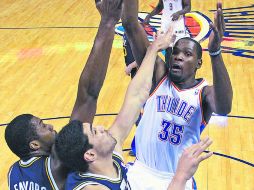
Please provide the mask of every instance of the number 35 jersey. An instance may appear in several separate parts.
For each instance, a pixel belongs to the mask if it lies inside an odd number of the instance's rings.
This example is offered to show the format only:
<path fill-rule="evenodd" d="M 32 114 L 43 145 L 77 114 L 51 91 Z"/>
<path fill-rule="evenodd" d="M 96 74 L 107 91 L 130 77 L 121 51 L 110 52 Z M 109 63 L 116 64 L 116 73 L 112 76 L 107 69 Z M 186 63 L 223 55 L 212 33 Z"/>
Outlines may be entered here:
<path fill-rule="evenodd" d="M 152 94 L 151 94 L 144 107 L 144 112 L 135 135 L 135 140 L 137 155 L 137 159 L 151 168 L 161 171 L 172 173 L 175 173 L 178 161 L 184 149 L 199 141 L 200 135 L 206 124 L 203 118 L 202 109 L 201 95 L 203 87 L 207 85 L 206 81 L 202 79 L 199 79 L 199 83 L 192 88 L 182 90 L 178 89 L 174 83 L 169 81 L 167 77 L 164 77 Z"/>

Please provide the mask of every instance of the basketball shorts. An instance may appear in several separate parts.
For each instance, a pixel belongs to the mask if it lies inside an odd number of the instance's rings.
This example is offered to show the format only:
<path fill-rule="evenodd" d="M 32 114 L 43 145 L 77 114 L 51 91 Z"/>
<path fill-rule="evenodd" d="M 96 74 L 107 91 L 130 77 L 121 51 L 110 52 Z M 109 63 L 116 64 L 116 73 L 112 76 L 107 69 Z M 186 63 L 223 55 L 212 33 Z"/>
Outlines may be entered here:
<path fill-rule="evenodd" d="M 174 174 L 172 173 L 162 172 L 151 168 L 147 166 L 140 162 L 141 161 L 136 160 L 133 165 L 129 166 L 127 174 L 127 177 L 130 184 L 132 190 L 167 190 L 168 186 L 173 178 Z M 193 179 L 191 179 L 187 181 L 186 185 L 185 190 L 194 190 L 197 189 L 193 187 L 194 181 L 193 183 Z"/>

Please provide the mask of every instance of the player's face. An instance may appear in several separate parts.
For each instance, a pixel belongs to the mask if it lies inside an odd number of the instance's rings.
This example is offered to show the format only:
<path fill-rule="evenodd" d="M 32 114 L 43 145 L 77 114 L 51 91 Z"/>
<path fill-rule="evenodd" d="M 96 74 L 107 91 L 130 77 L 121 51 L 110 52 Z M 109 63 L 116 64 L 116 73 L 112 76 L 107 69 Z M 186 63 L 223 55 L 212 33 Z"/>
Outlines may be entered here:
<path fill-rule="evenodd" d="M 89 143 L 93 145 L 93 149 L 95 149 L 98 154 L 102 156 L 107 156 L 108 154 L 112 154 L 113 151 L 117 142 L 116 143 L 116 139 L 110 134 L 108 130 L 105 130 L 103 126 L 92 126 L 89 124 L 85 123 L 84 125 L 83 123 L 84 133 L 88 136 L 89 142 Z"/>
<path fill-rule="evenodd" d="M 197 53 L 196 44 L 193 42 L 187 39 L 182 39 L 177 42 L 173 48 L 172 56 L 170 58 L 169 76 L 173 82 L 178 83 L 188 81 L 186 80 L 191 79 L 195 78 L 196 71 L 198 63 Z"/>
<path fill-rule="evenodd" d="M 42 149 L 47 152 L 49 152 L 50 151 L 53 144 L 54 144 L 56 135 L 56 131 L 54 130 L 52 125 L 48 124 L 45 124 L 40 118 L 34 117 L 31 121 L 35 127 L 35 129 L 39 138 L 40 139 L 36 139 L 40 142 L 41 146 L 41 150 Z"/>

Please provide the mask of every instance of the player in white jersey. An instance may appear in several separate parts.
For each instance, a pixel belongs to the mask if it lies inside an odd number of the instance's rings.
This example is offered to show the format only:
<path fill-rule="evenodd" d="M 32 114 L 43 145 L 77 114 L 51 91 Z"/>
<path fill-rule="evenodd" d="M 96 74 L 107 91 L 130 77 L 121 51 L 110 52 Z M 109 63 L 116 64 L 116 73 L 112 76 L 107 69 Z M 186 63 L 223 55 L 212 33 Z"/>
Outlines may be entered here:
<path fill-rule="evenodd" d="M 212 32 L 209 38 L 208 48 L 212 65 L 213 75 L 213 85 L 209 86 L 201 79 L 196 79 L 196 71 L 202 66 L 202 49 L 199 43 L 190 38 L 183 38 L 176 42 L 173 48 L 169 62 L 165 64 L 162 60 L 156 62 L 153 80 L 153 84 L 151 96 L 146 103 L 144 107 L 144 114 L 137 129 L 136 137 L 137 155 L 137 159 L 133 166 L 129 169 L 128 176 L 130 182 L 133 189 L 156 189 L 161 190 L 166 189 L 168 183 L 170 182 L 169 177 L 174 175 L 179 156 L 185 148 L 194 143 L 199 141 L 201 129 L 209 120 L 213 112 L 220 114 L 228 114 L 231 110 L 233 93 L 230 79 L 223 61 L 220 48 L 223 34 L 225 29 L 222 11 L 222 4 L 218 2 L 214 25 L 211 23 Z M 145 54 L 148 45 L 148 41 L 142 28 L 137 21 L 138 7 L 138 0 L 124 0 L 124 12 L 122 18 L 124 28 L 129 40 L 136 62 L 140 64 Z M 192 181 L 188 181 L 185 189 L 192 189 Z M 164 183 L 164 187 L 156 185 Z M 146 176 L 144 181 L 143 173 Z M 142 180 L 138 177 L 142 175 Z"/>
<path fill-rule="evenodd" d="M 191 0 L 159 0 L 158 4 L 157 5 L 151 13 L 147 15 L 144 21 L 145 24 L 148 24 L 152 16 L 159 14 L 162 10 L 161 27 L 162 32 L 166 32 L 174 20 L 177 24 L 175 26 L 174 30 L 176 35 L 176 41 L 181 38 L 184 37 L 188 37 L 190 36 L 186 28 L 185 24 L 184 15 L 189 12 L 190 12 L 191 8 Z"/>
<path fill-rule="evenodd" d="M 180 90 L 171 80 L 170 82 L 165 76 L 154 92 L 151 94 L 144 107 L 144 112 L 136 132 L 137 139 L 136 140 L 137 157 L 139 161 L 145 163 L 151 168 L 157 169 L 161 171 L 173 173 L 176 171 L 177 162 L 181 151 L 193 144 L 198 142 L 201 131 L 200 127 L 206 124 L 203 120 L 201 102 L 200 100 L 202 88 L 208 84 L 204 80 L 200 79 L 197 85 L 190 89 Z M 146 127 L 147 123 L 154 127 Z"/>
<path fill-rule="evenodd" d="M 203 87 L 207 85 L 206 81 L 200 78 L 197 85 L 189 89 L 181 90 L 171 81 L 169 81 L 167 77 L 164 77 L 152 94 L 151 94 L 144 107 L 144 112 L 135 134 L 136 139 L 135 143 L 136 147 L 136 154 L 137 160 L 133 167 L 129 169 L 129 173 L 128 177 L 131 182 L 141 174 L 135 172 L 141 168 L 150 168 L 152 172 L 145 172 L 147 176 L 150 176 L 164 174 L 158 177 L 161 179 L 157 181 L 157 189 L 165 189 L 169 181 L 173 177 L 177 167 L 179 157 L 184 149 L 198 142 L 200 138 L 200 134 L 206 123 L 203 119 L 202 112 L 201 102 L 200 100 Z M 187 182 L 186 189 L 195 189 L 195 181 L 192 179 Z M 142 185 L 144 190 L 150 188 L 150 184 L 146 183 Z M 144 162 L 146 166 L 141 166 Z M 161 172 L 158 174 L 157 170 Z"/>
<path fill-rule="evenodd" d="M 56 150 L 60 159 L 70 168 L 75 171 L 68 175 L 66 183 L 65 190 L 131 190 L 126 174 L 127 170 L 123 162 L 121 154 L 122 152 L 122 146 L 138 116 L 140 109 L 149 96 L 150 89 L 152 85 L 152 77 L 156 56 L 159 50 L 169 45 L 169 40 L 172 35 L 173 31 L 172 29 L 167 34 L 160 37 L 150 46 L 145 57 L 144 62 L 135 76 L 129 84 L 122 107 L 113 124 L 107 132 L 102 126 L 94 127 L 88 124 L 83 124 L 79 121 L 72 121 L 60 131 L 56 139 Z M 176 175 L 168 187 L 168 190 L 183 190 L 186 182 L 193 174 L 196 170 L 199 163 L 213 154 L 211 153 L 200 156 L 205 149 L 212 143 L 207 137 L 206 139 L 186 150 L 180 160 Z M 113 153 L 113 149 L 120 154 Z"/>

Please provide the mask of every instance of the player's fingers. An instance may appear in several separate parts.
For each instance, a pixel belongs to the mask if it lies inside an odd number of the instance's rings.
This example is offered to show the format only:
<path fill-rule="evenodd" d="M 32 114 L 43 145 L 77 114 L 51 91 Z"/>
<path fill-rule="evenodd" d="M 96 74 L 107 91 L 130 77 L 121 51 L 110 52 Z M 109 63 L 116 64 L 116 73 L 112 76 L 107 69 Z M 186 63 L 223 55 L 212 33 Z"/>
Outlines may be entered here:
<path fill-rule="evenodd" d="M 219 1 L 217 3 L 217 9 L 222 9 L 222 3 L 223 2 Z"/>
<path fill-rule="evenodd" d="M 197 157 L 202 154 L 202 152 L 208 148 L 212 143 L 212 140 L 208 138 L 209 139 L 205 139 L 207 140 L 202 144 L 199 144 L 199 146 L 194 153 L 193 156 Z"/>
<path fill-rule="evenodd" d="M 90 127 L 90 123 L 83 123 L 83 126 L 86 127 Z"/>
<path fill-rule="evenodd" d="M 224 36 L 225 28 L 226 28 L 225 23 L 223 12 L 222 6 L 221 5 L 220 12 L 221 10 L 220 18 L 221 22 L 220 20 L 221 24 L 222 34 L 222 36 Z"/>
<path fill-rule="evenodd" d="M 203 151 L 204 147 L 206 149 L 210 144 L 211 139 L 207 136 L 208 137 L 206 137 L 199 142 L 190 146 L 191 147 L 186 148 L 185 151 L 187 154 L 191 155 L 195 154 L 195 153 L 198 149 L 202 149 Z M 205 144 L 209 144 L 208 146 Z"/>
<path fill-rule="evenodd" d="M 214 13 L 214 26 L 216 27 L 218 24 L 218 11 L 217 9 Z"/>
<path fill-rule="evenodd" d="M 204 150 L 208 148 L 213 142 L 209 137 L 208 139 L 202 146 L 202 147 Z"/>
<path fill-rule="evenodd" d="M 224 17 L 223 12 L 222 11 L 221 21 L 222 19 L 221 23 L 222 21 L 223 34 L 224 37 L 224 33 L 226 29 Z"/>
<path fill-rule="evenodd" d="M 160 31 L 157 31 L 157 38 L 158 38 L 164 35 L 164 32 L 162 30 L 158 30 Z"/>
<path fill-rule="evenodd" d="M 198 144 L 194 144 L 189 147 L 185 149 L 184 153 L 188 156 L 193 156 L 193 155 L 197 150 L 200 145 L 197 143 Z"/>
<path fill-rule="evenodd" d="M 170 45 L 172 48 L 176 39 L 176 35 L 174 34 L 173 34 L 170 41 L 171 41 L 170 44 Z"/>
<path fill-rule="evenodd" d="M 91 130 L 92 130 L 92 125 L 89 123 L 83 123 L 83 127 L 88 128 Z"/>
<path fill-rule="evenodd" d="M 169 28 L 166 33 L 168 35 L 170 35 L 171 34 L 173 30 L 173 26 L 175 24 L 172 24 L 172 26 L 171 24 Z"/>
<path fill-rule="evenodd" d="M 223 24 L 222 13 L 221 9 L 218 9 L 217 14 L 217 26 L 216 26 L 219 33 L 220 37 L 222 37 L 224 33 L 223 28 Z"/>
<path fill-rule="evenodd" d="M 175 33 L 174 35 L 174 30 L 176 23 L 177 22 L 172 22 L 172 23 L 169 28 L 166 34 L 167 36 L 167 38 L 170 42 L 171 43 L 175 41 L 176 37 Z"/>
<path fill-rule="evenodd" d="M 202 146 L 203 145 L 208 141 L 209 141 L 210 138 L 207 136 L 198 143 Z"/>
<path fill-rule="evenodd" d="M 218 3 L 217 1 L 217 10 L 220 10 L 220 14 L 221 12 L 220 16 L 220 20 L 223 30 L 224 33 L 225 29 L 225 25 L 223 12 L 222 3 L 220 0 Z"/>
<path fill-rule="evenodd" d="M 156 32 L 153 32 L 153 40 L 157 40 L 156 39 L 157 35 L 156 37 Z"/>
<path fill-rule="evenodd" d="M 202 155 L 198 158 L 198 163 L 202 162 L 203 160 L 207 159 L 213 155 L 213 152 L 208 152 L 210 153 L 206 153 Z"/>
<path fill-rule="evenodd" d="M 212 29 L 212 33 L 209 35 L 214 35 L 214 38 L 217 38 L 219 37 L 219 33 L 217 28 L 216 28 L 215 24 L 211 23 L 210 24 L 210 28 Z M 216 40 L 217 40 L 218 39 L 216 39 Z"/>

